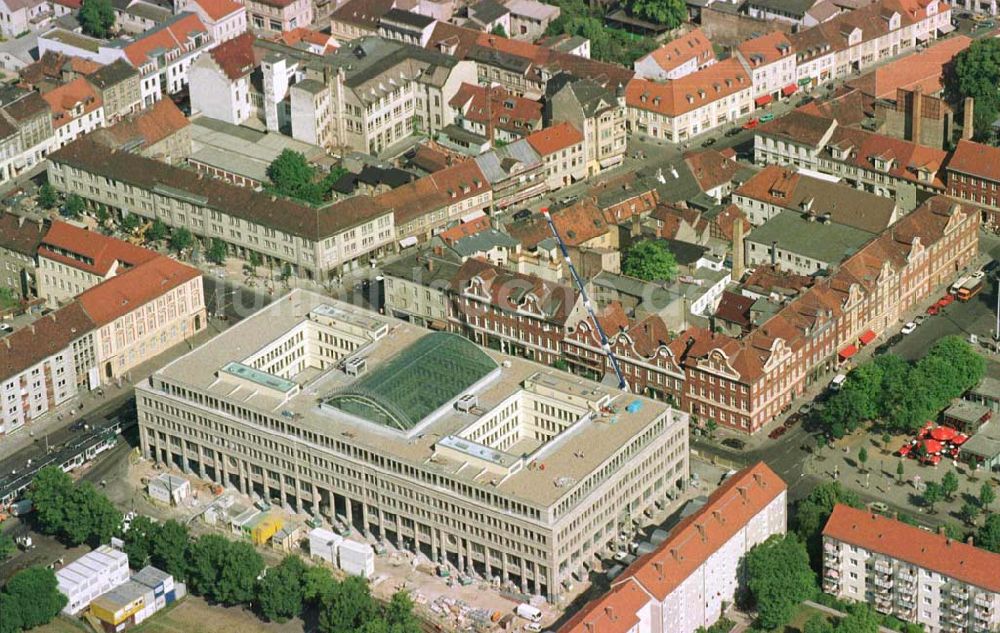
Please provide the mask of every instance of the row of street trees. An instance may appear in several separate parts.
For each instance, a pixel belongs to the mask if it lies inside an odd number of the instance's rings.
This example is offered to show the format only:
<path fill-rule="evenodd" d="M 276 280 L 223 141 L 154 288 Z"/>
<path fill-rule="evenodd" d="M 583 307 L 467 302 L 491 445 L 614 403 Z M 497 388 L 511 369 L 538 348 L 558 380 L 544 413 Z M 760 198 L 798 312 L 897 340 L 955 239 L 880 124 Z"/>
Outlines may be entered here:
<path fill-rule="evenodd" d="M 366 580 L 355 576 L 339 582 L 326 567 L 308 565 L 297 556 L 289 555 L 277 566 L 267 568 L 262 557 L 251 544 L 210 533 L 193 539 L 186 525 L 172 520 L 160 524 L 145 516 L 137 516 L 126 533 L 120 531 L 122 516 L 105 496 L 88 483 L 77 484 L 57 466 L 40 470 L 27 493 L 37 511 L 34 517 L 40 530 L 73 545 L 85 542 L 94 545 L 107 542 L 111 536 L 120 536 L 133 569 L 151 564 L 186 582 L 192 592 L 218 604 L 252 606 L 265 619 L 280 622 L 303 615 L 308 609 L 318 613 L 319 633 L 420 633 L 420 627 L 407 594 L 398 592 L 386 606 L 374 600 Z M 21 629 L 0 627 L 0 633 L 16 632 Z M 36 622 L 38 618 L 26 618 L 15 622 Z M 36 624 L 19 626 L 26 629 Z"/>
<path fill-rule="evenodd" d="M 839 438 L 859 428 L 867 421 L 879 421 L 884 430 L 899 433 L 914 433 L 926 420 L 931 419 L 953 399 L 978 384 L 985 372 L 985 360 L 958 336 L 948 336 L 937 341 L 923 358 L 912 365 L 894 354 L 882 355 L 850 372 L 840 391 L 833 395 L 817 417 L 833 437 Z"/>

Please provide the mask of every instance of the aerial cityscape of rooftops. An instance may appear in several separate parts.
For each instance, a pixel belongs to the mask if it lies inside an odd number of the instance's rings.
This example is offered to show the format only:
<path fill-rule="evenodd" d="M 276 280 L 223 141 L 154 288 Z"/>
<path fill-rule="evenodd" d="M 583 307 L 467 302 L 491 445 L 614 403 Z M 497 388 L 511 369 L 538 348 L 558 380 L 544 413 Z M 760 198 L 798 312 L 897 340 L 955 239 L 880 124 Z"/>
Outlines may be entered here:
<path fill-rule="evenodd" d="M 0 632 L 295 633 L 1000 633 L 1000 3 L 993 0 L 0 0 Z"/>

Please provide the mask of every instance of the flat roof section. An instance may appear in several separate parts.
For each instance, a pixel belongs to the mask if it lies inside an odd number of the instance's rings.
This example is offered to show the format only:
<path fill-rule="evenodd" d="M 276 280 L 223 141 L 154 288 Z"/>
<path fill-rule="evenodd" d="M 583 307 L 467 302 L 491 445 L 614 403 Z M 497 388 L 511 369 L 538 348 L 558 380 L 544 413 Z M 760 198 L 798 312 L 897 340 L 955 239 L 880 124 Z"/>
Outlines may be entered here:
<path fill-rule="evenodd" d="M 328 398 L 325 403 L 340 410 L 378 424 L 403 431 L 411 430 L 422 420 L 496 369 L 498 364 L 469 340 L 452 333 L 438 332 L 423 337 L 408 346 L 386 363 Z"/>
<path fill-rule="evenodd" d="M 229 362 L 221 369 L 224 372 L 283 393 L 287 393 L 296 387 L 296 383 L 262 371 L 238 362 Z"/>

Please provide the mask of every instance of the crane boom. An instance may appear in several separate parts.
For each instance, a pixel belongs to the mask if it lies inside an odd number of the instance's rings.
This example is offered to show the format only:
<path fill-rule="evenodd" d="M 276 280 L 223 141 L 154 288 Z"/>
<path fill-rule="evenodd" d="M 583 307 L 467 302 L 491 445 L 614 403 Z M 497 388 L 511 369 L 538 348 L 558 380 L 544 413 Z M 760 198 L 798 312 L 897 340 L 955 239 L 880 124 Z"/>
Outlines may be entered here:
<path fill-rule="evenodd" d="M 555 238 L 573 279 L 583 298 L 585 307 L 594 326 L 599 335 L 603 352 L 608 359 L 614 371 L 619 382 L 619 389 L 628 390 L 628 386 L 617 358 L 611 348 L 608 338 L 601 325 L 585 288 L 584 284 L 571 260 L 567 247 L 563 241 L 547 208 L 542 208 L 541 211 L 549 226 L 550 230 Z"/>

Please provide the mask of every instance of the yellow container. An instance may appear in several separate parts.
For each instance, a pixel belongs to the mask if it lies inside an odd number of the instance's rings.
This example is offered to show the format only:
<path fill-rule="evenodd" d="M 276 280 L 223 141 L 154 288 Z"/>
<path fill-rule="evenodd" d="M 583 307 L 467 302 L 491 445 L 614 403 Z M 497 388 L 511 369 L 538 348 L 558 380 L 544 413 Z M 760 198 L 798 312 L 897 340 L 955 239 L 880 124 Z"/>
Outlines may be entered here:
<path fill-rule="evenodd" d="M 256 545 L 262 545 L 268 542 L 283 526 L 283 521 L 279 516 L 267 515 L 251 528 L 250 534 L 252 543 Z"/>

